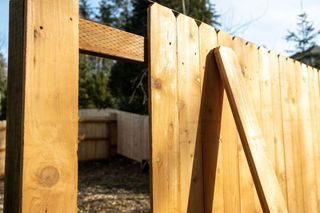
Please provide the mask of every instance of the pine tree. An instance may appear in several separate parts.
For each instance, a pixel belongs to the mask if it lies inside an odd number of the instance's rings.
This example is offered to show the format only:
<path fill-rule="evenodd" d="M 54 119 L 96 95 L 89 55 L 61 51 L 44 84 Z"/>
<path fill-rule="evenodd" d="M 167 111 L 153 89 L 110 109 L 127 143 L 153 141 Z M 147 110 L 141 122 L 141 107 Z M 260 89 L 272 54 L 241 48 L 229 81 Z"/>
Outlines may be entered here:
<path fill-rule="evenodd" d="M 92 13 L 92 11 L 89 4 L 87 0 L 80 0 L 79 3 L 79 13 L 82 18 L 84 18 L 89 19 L 91 17 Z"/>
<path fill-rule="evenodd" d="M 295 50 L 287 51 L 293 53 L 291 57 L 297 60 L 320 69 L 320 55 L 319 51 L 316 51 L 312 50 L 316 47 L 316 40 L 320 33 L 320 31 L 316 31 L 314 26 L 312 22 L 308 20 L 308 16 L 306 13 L 302 13 L 298 15 L 297 27 L 296 31 L 288 31 L 288 35 L 285 37 L 288 42 L 291 42 L 295 44 Z"/>
<path fill-rule="evenodd" d="M 295 32 L 289 30 L 286 39 L 288 42 L 292 42 L 295 43 L 295 48 L 294 52 L 304 52 L 310 48 L 315 46 L 317 37 L 320 33 L 320 31 L 315 31 L 315 29 L 312 22 L 308 20 L 308 16 L 306 13 L 302 13 L 298 15 L 298 17 L 297 28 Z"/>

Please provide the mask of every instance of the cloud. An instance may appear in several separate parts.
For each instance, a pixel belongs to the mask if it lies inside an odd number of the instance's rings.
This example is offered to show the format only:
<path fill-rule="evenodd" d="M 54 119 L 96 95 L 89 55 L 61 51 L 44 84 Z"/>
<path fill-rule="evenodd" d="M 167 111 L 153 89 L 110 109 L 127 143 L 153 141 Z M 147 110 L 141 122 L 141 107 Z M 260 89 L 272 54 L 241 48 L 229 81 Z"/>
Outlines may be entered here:
<path fill-rule="evenodd" d="M 244 32 L 239 31 L 238 35 L 259 45 L 264 46 L 277 52 L 281 52 L 283 54 L 287 54 L 284 50 L 292 49 L 292 45 L 287 43 L 284 38 L 288 29 L 294 30 L 296 28 L 297 14 L 301 13 L 301 0 L 286 0 L 282 1 L 276 0 L 245 0 L 241 1 L 231 0 L 213 0 L 217 7 L 218 12 L 220 12 L 222 16 L 221 21 L 227 23 L 222 23 L 230 26 L 235 25 L 234 27 L 251 19 L 258 17 L 260 18 L 247 27 Z M 305 0 L 303 3 L 303 8 L 306 13 L 309 14 L 309 19 L 313 21 L 316 28 L 320 30 L 320 21 L 318 18 L 318 14 L 320 10 L 320 4 L 315 0 Z"/>

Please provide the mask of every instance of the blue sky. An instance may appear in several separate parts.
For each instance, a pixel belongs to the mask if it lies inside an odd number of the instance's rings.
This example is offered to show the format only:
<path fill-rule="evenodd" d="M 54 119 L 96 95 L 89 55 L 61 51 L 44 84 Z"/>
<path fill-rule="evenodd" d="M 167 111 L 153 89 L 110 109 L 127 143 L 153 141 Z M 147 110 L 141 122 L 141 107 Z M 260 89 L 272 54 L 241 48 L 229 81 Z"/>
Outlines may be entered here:
<path fill-rule="evenodd" d="M 0 43 L 0 50 L 6 54 L 7 52 L 7 46 L 8 28 L 8 23 L 9 5 L 9 0 L 0 0 L 0 41 L 3 41 L 1 42 Z"/>
<path fill-rule="evenodd" d="M 240 0 L 212 0 L 221 16 L 221 21 L 224 25 L 225 29 L 233 31 L 236 30 L 235 34 L 247 40 L 255 43 L 260 46 L 264 46 L 279 53 L 287 55 L 286 50 L 294 48 L 283 39 L 287 33 L 287 29 L 295 29 L 296 25 L 296 15 L 301 12 L 301 7 L 309 16 L 309 20 L 313 21 L 314 25 L 317 29 L 320 29 L 320 21 L 319 17 L 320 5 L 320 0 Z M 0 42 L 0 47 L 3 52 L 7 53 L 8 27 L 8 20 L 9 0 L 0 0 L 0 38 L 4 41 L 2 45 Z M 238 26 L 253 20 L 254 20 L 251 24 L 237 30 Z M 89 0 L 92 6 L 97 6 L 99 1 L 100 0 Z"/>

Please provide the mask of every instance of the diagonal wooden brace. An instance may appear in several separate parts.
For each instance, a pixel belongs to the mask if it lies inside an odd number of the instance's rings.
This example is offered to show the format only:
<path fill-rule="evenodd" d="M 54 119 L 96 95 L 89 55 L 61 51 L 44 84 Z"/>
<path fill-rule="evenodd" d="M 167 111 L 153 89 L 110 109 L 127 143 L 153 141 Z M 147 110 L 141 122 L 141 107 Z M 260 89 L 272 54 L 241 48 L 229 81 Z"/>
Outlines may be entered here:
<path fill-rule="evenodd" d="M 264 212 L 288 212 L 285 200 L 282 193 L 278 180 L 271 162 L 268 158 L 265 151 L 265 142 L 254 110 L 254 106 L 249 92 L 247 92 L 245 83 L 244 82 L 239 61 L 232 49 L 224 47 L 219 47 L 214 50 L 215 57 L 218 65 L 221 78 L 223 82 L 233 114 L 245 153 L 259 198 L 262 208 Z"/>

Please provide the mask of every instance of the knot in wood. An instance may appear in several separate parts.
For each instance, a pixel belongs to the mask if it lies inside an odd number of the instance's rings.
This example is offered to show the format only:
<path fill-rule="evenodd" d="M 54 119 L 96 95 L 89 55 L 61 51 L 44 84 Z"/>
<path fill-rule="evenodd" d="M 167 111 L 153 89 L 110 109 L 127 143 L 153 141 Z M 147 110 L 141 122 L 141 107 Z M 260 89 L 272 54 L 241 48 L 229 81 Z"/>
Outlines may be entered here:
<path fill-rule="evenodd" d="M 161 80 L 159 79 L 153 79 L 152 82 L 152 87 L 156 89 L 161 89 L 162 85 Z"/>
<path fill-rule="evenodd" d="M 47 166 L 45 167 L 40 169 L 37 176 L 38 180 L 38 181 L 42 186 L 47 187 L 51 187 L 57 183 L 60 177 L 58 169 L 52 166 Z"/>

